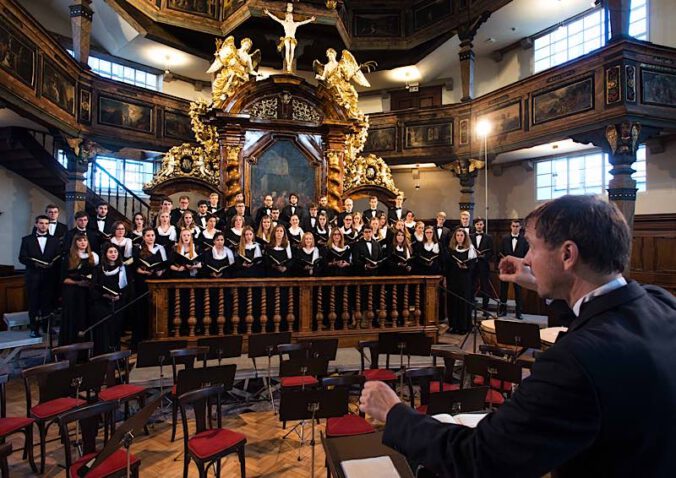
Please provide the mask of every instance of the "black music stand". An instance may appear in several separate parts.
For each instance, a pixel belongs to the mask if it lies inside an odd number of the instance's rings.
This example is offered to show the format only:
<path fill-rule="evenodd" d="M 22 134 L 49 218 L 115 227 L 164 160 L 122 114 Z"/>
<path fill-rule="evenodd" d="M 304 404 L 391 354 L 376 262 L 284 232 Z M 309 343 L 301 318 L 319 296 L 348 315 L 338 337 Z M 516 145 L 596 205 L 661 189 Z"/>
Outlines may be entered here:
<path fill-rule="evenodd" d="M 243 335 L 230 335 L 228 336 L 224 336 L 202 337 L 197 340 L 197 346 L 204 346 L 209 347 L 209 351 L 205 358 L 208 360 L 218 360 L 218 365 L 221 365 L 222 359 L 229 358 L 239 358 L 242 354 Z"/>
<path fill-rule="evenodd" d="M 172 350 L 185 348 L 189 345 L 187 340 L 149 340 L 139 342 L 138 346 L 137 359 L 135 366 L 137 368 L 160 367 L 160 396 L 167 397 L 164 393 L 164 374 L 163 370 L 164 364 L 170 362 L 170 351 Z M 163 417 L 166 410 L 162 406 L 161 411 Z"/>
<path fill-rule="evenodd" d="M 237 365 L 233 364 L 226 365 L 222 365 L 199 368 L 179 370 L 177 378 L 177 383 L 176 396 L 179 397 L 185 393 L 205 387 L 219 385 L 223 385 L 225 393 L 233 388 Z"/>
<path fill-rule="evenodd" d="M 267 374 L 262 387 L 257 391 L 250 395 L 251 400 L 262 396 L 262 394 L 267 391 L 270 402 L 275 413 L 275 407 L 273 395 L 271 372 L 271 362 L 272 356 L 276 354 L 278 345 L 291 343 L 292 336 L 291 332 L 282 332 L 278 333 L 267 333 L 253 334 L 249 336 L 248 345 L 248 356 L 253 362 L 255 373 L 255 378 L 258 378 L 258 370 L 256 360 L 259 357 L 267 357 Z M 247 391 L 248 378 L 245 382 L 244 390 Z"/>
<path fill-rule="evenodd" d="M 56 391 L 68 389 L 70 395 L 78 397 L 81 391 L 85 391 L 89 400 L 91 390 L 98 392 L 103 386 L 107 369 L 107 363 L 103 361 L 95 361 L 76 365 L 62 370 L 55 371 L 47 375 L 46 380 L 46 388 L 51 391 Z"/>
<path fill-rule="evenodd" d="M 77 471 L 78 476 L 83 478 L 92 470 L 101 464 L 121 447 L 124 446 L 126 450 L 126 477 L 129 478 L 131 473 L 130 462 L 131 455 L 130 448 L 136 435 L 143 433 L 146 425 L 154 411 L 159 405 L 164 396 L 160 395 L 159 397 L 152 401 L 137 413 L 119 426 L 99 454 L 93 459 L 88 462 Z"/>
<path fill-rule="evenodd" d="M 486 398 L 489 388 L 487 385 L 482 387 L 476 387 L 457 390 L 453 390 L 430 394 L 426 415 L 433 415 L 445 413 L 452 415 L 468 412 L 484 410 Z"/>
<path fill-rule="evenodd" d="M 299 343 L 306 342 L 311 342 L 310 350 L 307 350 L 309 357 L 312 357 L 326 360 L 330 362 L 336 360 L 338 345 L 339 341 L 336 337 L 335 339 L 305 340 L 298 341 Z M 301 358 L 305 351 L 300 351 L 296 352 L 291 352 L 289 355 L 290 358 Z"/>
<path fill-rule="evenodd" d="M 315 421 L 322 418 L 341 417 L 348 413 L 349 392 L 347 387 L 336 387 L 332 389 L 318 389 L 290 390 L 282 391 L 280 402 L 280 419 L 285 421 L 300 420 L 301 431 L 299 435 L 301 439 L 299 447 L 297 461 L 301 460 L 300 452 L 304 442 L 304 420 L 311 420 L 311 477 L 314 477 L 315 461 Z"/>
<path fill-rule="evenodd" d="M 422 332 L 387 332 L 378 334 L 378 345 L 379 353 L 386 353 L 386 368 L 389 368 L 389 355 L 398 353 L 400 357 L 400 386 L 399 397 L 403 401 L 404 383 L 404 379 L 406 368 L 410 366 L 410 359 L 412 355 L 419 356 L 431 356 L 431 348 L 433 341 L 432 337 L 428 337 Z M 407 365 L 404 365 L 403 359 L 405 353 L 407 356 Z"/>
<path fill-rule="evenodd" d="M 540 334 L 540 329 L 537 324 L 517 321 L 505 320 L 495 320 L 496 339 L 499 344 L 510 345 L 520 348 L 540 350 L 542 348 Z M 516 359 L 516 352 L 513 358 Z"/>

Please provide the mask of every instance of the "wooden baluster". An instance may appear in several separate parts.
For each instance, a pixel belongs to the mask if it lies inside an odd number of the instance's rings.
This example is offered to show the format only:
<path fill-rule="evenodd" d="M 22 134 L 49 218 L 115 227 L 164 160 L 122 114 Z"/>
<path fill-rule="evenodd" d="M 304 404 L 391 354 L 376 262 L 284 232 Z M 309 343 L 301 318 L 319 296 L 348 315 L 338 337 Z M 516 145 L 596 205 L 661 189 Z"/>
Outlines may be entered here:
<path fill-rule="evenodd" d="M 188 318 L 189 334 L 190 338 L 195 336 L 195 329 L 197 321 L 195 314 L 195 289 L 190 287 L 189 302 L 189 314 Z"/>
<path fill-rule="evenodd" d="M 245 319 L 245 328 L 244 335 L 248 335 L 252 329 L 254 319 L 253 314 L 253 291 L 252 287 L 247 287 L 247 309 Z"/>
<path fill-rule="evenodd" d="M 335 322 L 337 318 L 336 309 L 336 295 L 335 286 L 331 284 L 330 288 L 329 311 L 328 317 L 329 325 L 329 330 L 335 330 Z"/>
<path fill-rule="evenodd" d="M 342 329 L 347 329 L 350 317 L 349 306 L 349 288 L 346 284 L 343 288 L 343 302 L 342 300 L 343 310 L 341 315 L 342 323 Z"/>
<path fill-rule="evenodd" d="M 218 306 L 218 314 L 217 319 L 218 333 L 219 337 L 224 335 L 224 328 L 226 320 L 224 313 L 225 313 L 224 308 L 224 289 L 219 287 Z"/>
<path fill-rule="evenodd" d="M 212 323 L 211 314 L 211 310 L 210 289 L 208 288 L 204 289 L 204 317 L 203 321 L 204 329 L 204 335 L 207 336 L 211 335 L 210 327 Z"/>
<path fill-rule="evenodd" d="M 275 297 L 273 321 L 274 325 L 274 332 L 278 334 L 280 330 L 281 316 L 281 305 L 280 288 L 275 286 Z"/>
<path fill-rule="evenodd" d="M 181 306 L 180 293 L 180 289 L 176 288 L 174 290 L 175 294 L 174 309 L 174 317 L 173 321 L 174 331 L 174 337 L 180 337 L 181 317 Z"/>
<path fill-rule="evenodd" d="M 289 332 L 293 330 L 293 325 L 295 321 L 294 306 L 294 294 L 293 287 L 288 287 L 288 308 L 286 318 Z"/>
<path fill-rule="evenodd" d="M 317 330 L 322 330 L 323 326 L 323 321 L 324 317 L 323 310 L 323 289 L 321 285 L 319 285 L 316 290 L 317 290 L 316 297 L 317 308 L 317 312 L 315 318 L 317 325 Z"/>
<path fill-rule="evenodd" d="M 238 336 L 239 332 L 239 325 L 240 321 L 239 310 L 239 290 L 237 286 L 232 289 L 233 307 L 233 313 L 232 317 L 233 329 L 233 334 Z"/>
<path fill-rule="evenodd" d="M 261 327 L 261 333 L 266 333 L 267 331 L 268 316 L 267 313 L 267 288 L 262 286 L 261 291 L 261 313 L 260 317 Z"/>
<path fill-rule="evenodd" d="M 392 289 L 391 308 L 390 315 L 392 322 L 392 326 L 396 328 L 398 325 L 399 312 L 398 311 L 398 285 L 393 283 Z"/>
<path fill-rule="evenodd" d="M 421 289 L 423 285 L 421 284 L 417 284 L 416 287 L 415 301 L 414 308 L 414 323 L 411 325 L 419 325 L 420 323 L 421 311 L 420 307 Z"/>
<path fill-rule="evenodd" d="M 403 289 L 403 293 L 402 316 L 402 322 L 403 326 L 408 325 L 408 321 L 410 313 L 409 308 L 409 294 L 410 284 L 405 284 Z"/>
<path fill-rule="evenodd" d="M 355 285 L 355 311 L 353 315 L 353 321 L 352 328 L 355 328 L 361 324 L 362 315 L 361 302 L 361 292 L 362 290 L 360 285 Z"/>
<path fill-rule="evenodd" d="M 378 313 L 378 327 L 385 327 L 385 319 L 387 318 L 386 299 L 386 285 L 381 283 L 380 288 L 380 303 Z"/>
<path fill-rule="evenodd" d="M 369 283 L 368 287 L 367 300 L 366 308 L 367 306 L 365 317 L 367 321 L 367 324 L 365 328 L 373 328 L 373 320 L 375 316 L 373 309 L 373 285 Z M 363 323 L 362 326 L 364 329 Z"/>

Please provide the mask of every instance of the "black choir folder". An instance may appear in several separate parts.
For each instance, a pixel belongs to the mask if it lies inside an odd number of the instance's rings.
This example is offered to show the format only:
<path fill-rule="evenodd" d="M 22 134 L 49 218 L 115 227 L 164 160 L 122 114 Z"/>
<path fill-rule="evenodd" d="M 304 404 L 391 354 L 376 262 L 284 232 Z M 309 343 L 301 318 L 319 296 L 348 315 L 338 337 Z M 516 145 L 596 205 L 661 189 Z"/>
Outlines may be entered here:
<path fill-rule="evenodd" d="M 50 261 L 45 261 L 36 258 L 30 257 L 31 260 L 38 264 L 46 267 L 50 267 L 51 266 L 62 257 L 58 255 L 55 257 Z"/>

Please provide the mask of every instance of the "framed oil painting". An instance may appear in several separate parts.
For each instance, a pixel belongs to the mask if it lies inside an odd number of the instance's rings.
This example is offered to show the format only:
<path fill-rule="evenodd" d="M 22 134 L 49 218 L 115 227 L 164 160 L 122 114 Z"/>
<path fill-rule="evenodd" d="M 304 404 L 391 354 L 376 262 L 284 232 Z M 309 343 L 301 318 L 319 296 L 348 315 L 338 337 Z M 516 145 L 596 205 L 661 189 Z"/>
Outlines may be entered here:
<path fill-rule="evenodd" d="M 191 127 L 190 116 L 181 113 L 170 111 L 165 111 L 164 118 L 164 135 L 167 137 L 183 140 L 193 140 L 194 138 Z"/>
<path fill-rule="evenodd" d="M 499 135 L 522 129 L 522 115 L 521 100 L 516 101 L 505 105 L 501 105 L 494 109 L 489 111 L 478 113 L 475 125 L 482 121 L 487 121 L 491 126 L 490 136 Z"/>
<path fill-rule="evenodd" d="M 413 30 L 417 31 L 427 27 L 439 21 L 444 17 L 448 16 L 451 12 L 451 0 L 426 0 L 415 5 L 413 9 Z"/>
<path fill-rule="evenodd" d="M 92 94 L 89 89 L 81 88 L 79 89 L 78 118 L 79 122 L 86 124 L 91 124 L 92 112 L 92 100 L 91 102 Z"/>
<path fill-rule="evenodd" d="M 167 0 L 167 7 L 168 9 L 180 11 L 199 15 L 216 19 L 219 17 L 219 12 L 222 1 L 220 0 Z"/>
<path fill-rule="evenodd" d="M 401 35 L 401 18 L 399 14 L 395 12 L 388 13 L 354 12 L 354 21 L 353 28 L 354 36 L 361 37 L 397 37 Z"/>
<path fill-rule="evenodd" d="M 396 127 L 388 127 L 386 128 L 369 128 L 368 135 L 365 146 L 365 151 L 394 151 L 396 148 Z"/>
<path fill-rule="evenodd" d="M 98 123 L 104 125 L 128 129 L 146 133 L 153 133 L 153 107 L 145 104 L 128 101 L 124 101 L 104 96 L 99 96 L 98 113 Z"/>
<path fill-rule="evenodd" d="M 410 125 L 405 125 L 405 148 L 418 148 L 429 147 L 452 146 L 453 142 L 453 122 L 449 121 L 424 124 Z"/>
<path fill-rule="evenodd" d="M 14 33 L 14 31 L 0 23 L 0 67 L 7 71 L 13 76 L 30 87 L 35 87 L 35 79 L 36 49 L 31 43 Z"/>
<path fill-rule="evenodd" d="M 541 124 L 557 119 L 594 109 L 594 90 L 593 77 L 591 76 L 561 86 L 557 86 L 549 89 L 534 93 L 532 99 L 532 121 L 534 125 Z"/>
<path fill-rule="evenodd" d="M 41 95 L 46 98 L 71 115 L 75 115 L 75 101 L 76 81 L 69 76 L 49 60 L 45 58 L 43 62 L 43 68 L 41 86 Z"/>
<path fill-rule="evenodd" d="M 306 205 L 315 200 L 317 168 L 312 165 L 310 161 L 292 140 L 282 139 L 276 141 L 260 154 L 256 162 L 250 166 L 250 196 L 252 200 L 251 209 L 256 209 L 262 205 L 262 199 L 265 194 L 272 194 L 274 204 L 284 206 L 291 192 L 296 192 L 299 196 L 299 204 Z"/>
<path fill-rule="evenodd" d="M 676 71 L 659 71 L 641 68 L 641 101 L 645 104 L 660 106 L 676 107 Z"/>

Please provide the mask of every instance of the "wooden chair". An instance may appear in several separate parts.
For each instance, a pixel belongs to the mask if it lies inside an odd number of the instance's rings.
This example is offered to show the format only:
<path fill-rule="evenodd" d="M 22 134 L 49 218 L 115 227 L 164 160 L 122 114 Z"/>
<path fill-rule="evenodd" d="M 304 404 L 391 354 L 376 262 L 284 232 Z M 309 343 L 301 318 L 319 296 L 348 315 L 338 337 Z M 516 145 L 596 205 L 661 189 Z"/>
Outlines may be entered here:
<path fill-rule="evenodd" d="M 55 362 L 61 361 L 65 360 L 69 362 L 71 366 L 79 362 L 87 361 L 91 358 L 94 346 L 94 342 L 81 342 L 52 348 L 52 353 Z M 80 359 L 82 356 L 86 356 L 85 360 Z"/>
<path fill-rule="evenodd" d="M 239 458 L 241 478 L 245 478 L 245 447 L 247 440 L 243 434 L 222 427 L 221 402 L 220 398 L 224 391 L 223 385 L 218 385 L 185 393 L 178 398 L 183 424 L 184 446 L 184 462 L 183 477 L 188 478 L 188 469 L 190 461 L 193 460 L 197 466 L 200 478 L 206 478 L 208 467 L 214 464 L 216 477 L 220 477 L 220 462 L 223 457 L 236 452 Z M 191 436 L 187 416 L 187 410 L 191 406 L 194 412 L 196 433 Z M 211 412 L 210 407 L 211 403 L 216 405 L 216 427 L 212 428 Z"/>
<path fill-rule="evenodd" d="M 196 359 L 200 358 L 205 365 L 206 361 L 206 356 L 209 352 L 209 347 L 203 346 L 201 347 L 192 347 L 176 349 L 170 351 L 172 369 L 173 385 L 169 397 L 172 403 L 172 432 L 171 441 L 174 442 L 177 427 L 178 413 L 178 405 L 177 382 L 179 366 L 186 370 L 190 370 L 194 368 Z"/>
<path fill-rule="evenodd" d="M 467 354 L 464 359 L 463 377 L 467 373 L 471 379 L 473 384 L 480 382 L 481 385 L 486 384 L 490 384 L 488 392 L 486 396 L 486 402 L 490 407 L 502 405 L 505 401 L 505 395 L 509 397 L 514 386 L 520 384 L 522 377 L 522 369 L 520 365 L 517 365 L 503 359 L 491 356 L 478 354 Z M 481 381 L 476 381 L 476 377 L 481 377 Z"/>
<path fill-rule="evenodd" d="M 59 418 L 60 435 L 63 444 L 66 464 L 66 476 L 70 478 L 79 478 L 78 471 L 86 464 L 95 458 L 100 451 L 96 449 L 96 440 L 101 424 L 112 426 L 112 415 L 116 407 L 115 402 L 99 402 L 62 414 Z M 95 476 L 99 478 L 117 478 L 126 476 L 126 451 L 121 447 L 85 476 Z M 139 476 L 140 459 L 131 454 L 130 459 L 131 476 L 135 477 Z M 81 446 L 82 456 L 73 462 L 71 449 L 73 445 Z M 71 434 L 69 430 L 69 424 L 76 422 L 79 435 L 74 436 L 75 440 L 71 440 Z"/>
<path fill-rule="evenodd" d="M 8 380 L 8 374 L 0 375 L 0 443 L 4 444 L 6 437 L 12 434 L 22 432 L 25 438 L 24 445 L 23 459 L 28 458 L 30 466 L 34 473 L 37 473 L 37 468 L 35 464 L 33 450 L 33 427 L 34 419 L 27 417 L 6 417 L 6 384 Z M 9 451 L 11 454 L 11 445 Z"/>
<path fill-rule="evenodd" d="M 307 362 L 310 358 L 310 351 L 313 343 L 305 341 L 291 344 L 281 344 L 277 346 L 280 365 L 280 384 L 282 388 L 308 386 L 313 386 L 319 383 L 318 379 L 312 374 L 302 372 L 304 362 Z M 282 362 L 287 362 L 282 372 Z M 284 355 L 288 356 L 289 360 L 284 361 Z M 293 367 L 292 364 L 298 364 L 298 367 Z"/>
<path fill-rule="evenodd" d="M 327 419 L 325 432 L 327 437 L 358 435 L 375 432 L 375 430 L 372 425 L 368 423 L 362 415 L 358 413 L 356 414 L 350 413 L 348 408 L 348 413 L 341 417 L 333 417 Z M 322 385 L 324 388 L 331 387 L 343 387 L 349 389 L 356 387 L 360 392 L 366 380 L 363 375 L 342 375 L 336 376 L 326 377 L 322 379 Z"/>
<path fill-rule="evenodd" d="M 12 452 L 12 447 L 11 443 L 2 443 L 0 446 L 0 478 L 9 478 L 9 474 L 8 459 L 9 456 Z"/>
<path fill-rule="evenodd" d="M 448 384 L 443 381 L 444 375 L 444 367 L 423 367 L 407 370 L 404 375 L 409 389 L 409 395 L 411 407 L 422 413 L 426 413 L 430 395 L 441 391 L 458 390 L 461 386 L 458 384 Z M 414 386 L 418 385 L 420 390 L 420 405 L 416 407 L 415 402 Z"/>
<path fill-rule="evenodd" d="M 32 367 L 22 371 L 26 400 L 27 417 L 34 419 L 39 431 L 40 447 L 40 473 L 44 473 L 46 436 L 49 428 L 57 419 L 59 415 L 85 404 L 85 400 L 71 396 L 72 391 L 70 383 L 64 384 L 60 387 L 55 387 L 48 383 L 47 377 L 59 371 L 68 370 L 70 366 L 68 360 L 54 363 Z M 32 400 L 31 387 L 33 383 L 37 383 L 39 394 L 38 403 L 34 406 Z"/>
<path fill-rule="evenodd" d="M 124 404 L 124 419 L 126 420 L 129 416 L 129 401 L 137 401 L 140 409 L 145 406 L 146 388 L 136 385 L 129 384 L 130 369 L 129 364 L 130 350 L 120 351 L 95 356 L 90 359 L 91 362 L 107 362 L 107 367 L 105 388 L 100 391 L 98 395 L 100 400 L 117 402 L 119 404 Z M 150 434 L 146 426 L 146 435 Z"/>
<path fill-rule="evenodd" d="M 394 371 L 389 370 L 389 355 L 387 355 L 387 363 L 385 368 L 379 368 L 379 360 L 380 354 L 378 341 L 371 340 L 369 341 L 359 341 L 357 347 L 357 348 L 360 353 L 360 374 L 364 376 L 366 381 L 382 381 L 394 385 L 397 380 L 397 376 Z M 368 350 L 370 363 L 369 368 L 365 368 L 365 351 Z"/>

